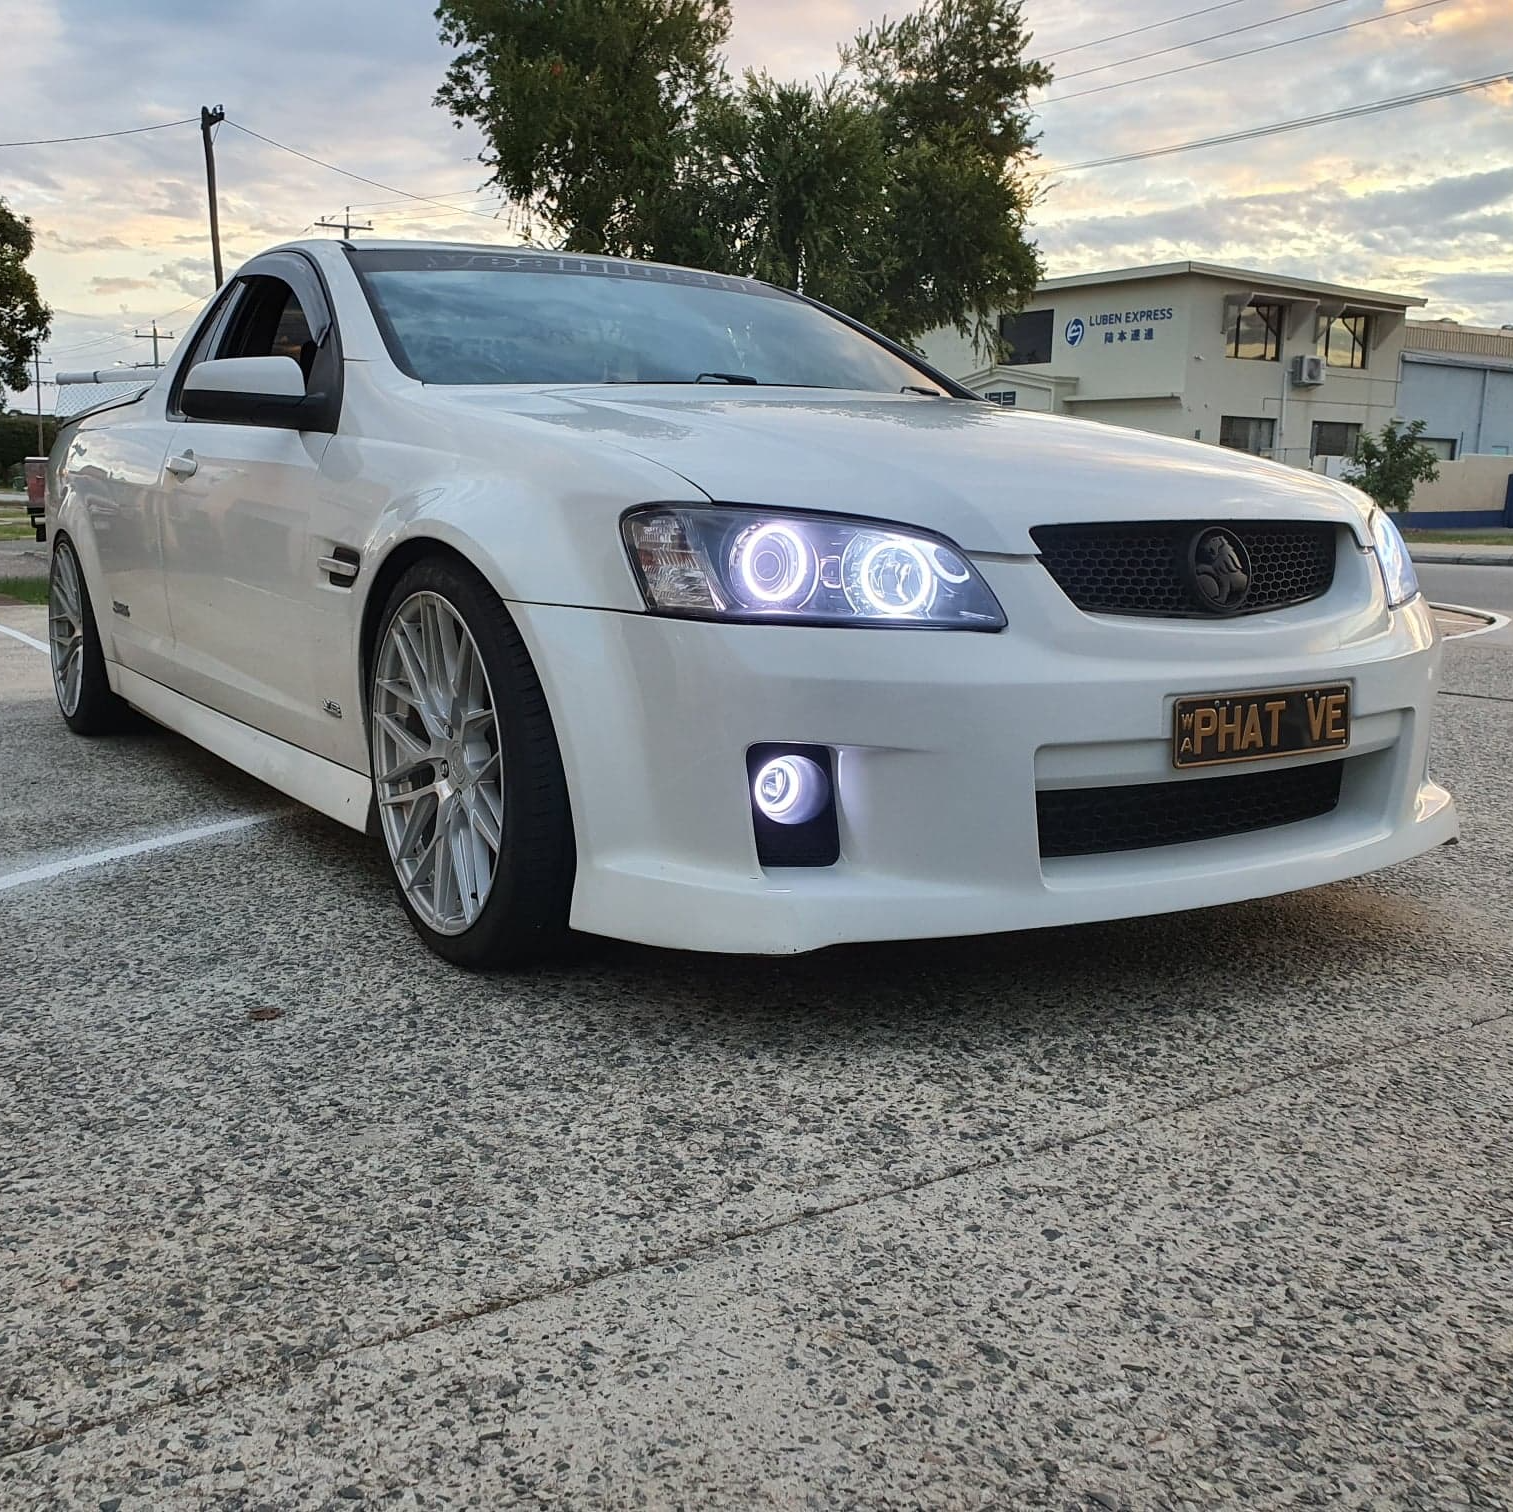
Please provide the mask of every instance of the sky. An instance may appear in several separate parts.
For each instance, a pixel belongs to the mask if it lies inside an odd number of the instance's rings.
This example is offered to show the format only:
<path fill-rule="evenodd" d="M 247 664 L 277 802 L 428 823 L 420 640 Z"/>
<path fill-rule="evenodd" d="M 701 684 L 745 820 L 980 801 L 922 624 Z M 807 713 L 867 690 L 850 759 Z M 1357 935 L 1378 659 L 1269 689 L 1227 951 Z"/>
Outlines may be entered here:
<path fill-rule="evenodd" d="M 1513 0 L 1025 0 L 1032 54 L 1054 65 L 1057 81 L 1036 95 L 1039 195 L 1030 228 L 1050 277 L 1189 257 L 1420 295 L 1430 302 L 1423 314 L 1494 326 L 1513 321 L 1513 83 L 1315 129 L 1101 168 L 1065 172 L 1071 165 L 1513 71 Z M 426 0 L 5 0 L 6 87 L 0 94 L 0 143 L 193 119 L 193 124 L 101 141 L 0 149 L 0 197 L 33 220 L 38 244 L 31 265 L 56 318 L 45 352 L 60 371 L 150 360 L 149 323 L 180 334 L 212 290 L 199 106 L 224 104 L 228 119 L 215 140 L 225 269 L 351 207 L 379 235 L 512 243 L 519 232 L 487 191 L 474 128 L 459 129 L 432 100 L 449 58 Z M 909 0 L 734 0 L 729 63 L 798 79 L 836 72 L 838 43 Z M 249 137 L 230 121 L 390 188 L 378 189 Z"/>

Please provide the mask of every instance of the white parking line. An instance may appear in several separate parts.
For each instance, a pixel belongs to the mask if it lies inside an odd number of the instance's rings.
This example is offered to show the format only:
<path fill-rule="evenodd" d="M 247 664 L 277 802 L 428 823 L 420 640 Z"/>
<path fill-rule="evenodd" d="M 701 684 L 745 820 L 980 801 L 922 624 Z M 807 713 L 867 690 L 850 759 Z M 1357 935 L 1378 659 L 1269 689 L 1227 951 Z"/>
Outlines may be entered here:
<path fill-rule="evenodd" d="M 109 848 L 45 864 L 22 871 L 0 875 L 0 891 L 51 879 L 77 870 L 195 842 L 199 840 L 237 831 L 266 822 L 279 816 L 278 812 L 247 815 L 179 831 L 126 845 Z"/>
<path fill-rule="evenodd" d="M 49 651 L 48 645 L 20 631 L 5 625 L 0 625 L 0 633 L 11 637 L 45 654 Z"/>

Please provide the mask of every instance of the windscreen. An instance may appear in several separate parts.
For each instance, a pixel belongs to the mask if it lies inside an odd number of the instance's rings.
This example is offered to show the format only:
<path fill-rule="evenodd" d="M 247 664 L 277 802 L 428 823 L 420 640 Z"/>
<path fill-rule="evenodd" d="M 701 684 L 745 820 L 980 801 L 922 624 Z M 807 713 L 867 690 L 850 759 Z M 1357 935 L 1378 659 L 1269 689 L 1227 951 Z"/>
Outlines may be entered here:
<path fill-rule="evenodd" d="M 535 384 L 750 383 L 890 392 L 933 385 L 929 376 L 865 335 L 794 296 L 750 280 L 639 263 L 558 255 L 357 249 L 352 255 L 396 363 L 412 376 L 431 384 Z"/>

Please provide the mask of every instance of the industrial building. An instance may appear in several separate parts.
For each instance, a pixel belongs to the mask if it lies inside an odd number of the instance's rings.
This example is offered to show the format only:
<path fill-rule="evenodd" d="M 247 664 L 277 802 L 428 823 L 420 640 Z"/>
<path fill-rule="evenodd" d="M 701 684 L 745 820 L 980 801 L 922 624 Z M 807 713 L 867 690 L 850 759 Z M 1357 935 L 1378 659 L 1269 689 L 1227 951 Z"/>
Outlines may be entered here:
<path fill-rule="evenodd" d="M 1476 455 L 1509 456 L 1513 446 L 1513 326 L 1495 330 L 1461 325 L 1452 321 L 1408 322 L 1402 353 L 1398 411 L 1406 420 L 1423 419 L 1426 425 L 1424 439 L 1447 461 Z"/>
<path fill-rule="evenodd" d="M 1058 412 L 1218 444 L 1306 467 L 1350 455 L 1362 429 L 1375 430 L 1400 413 L 1399 374 L 1409 311 L 1426 303 L 1415 297 L 1198 262 L 1180 262 L 1045 280 L 1021 312 L 1000 321 L 1001 361 L 991 362 L 953 330 L 932 332 L 921 345 L 929 360 L 985 397 L 1015 407 Z"/>

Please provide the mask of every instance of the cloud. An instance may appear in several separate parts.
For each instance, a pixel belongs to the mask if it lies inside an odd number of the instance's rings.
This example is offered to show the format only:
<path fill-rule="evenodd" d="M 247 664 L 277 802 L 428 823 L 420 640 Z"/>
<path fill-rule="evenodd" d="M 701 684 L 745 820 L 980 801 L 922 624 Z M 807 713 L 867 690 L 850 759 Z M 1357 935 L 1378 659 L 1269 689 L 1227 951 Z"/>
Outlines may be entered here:
<path fill-rule="evenodd" d="M 96 276 L 90 280 L 90 287 L 93 293 L 106 296 L 136 291 L 144 291 L 157 287 L 153 281 L 123 276 Z"/>
<path fill-rule="evenodd" d="M 189 257 L 167 262 L 153 269 L 145 287 L 167 287 L 189 295 L 208 297 L 215 287 L 212 261 L 208 258 L 195 258 Z M 236 258 L 232 266 L 244 259 Z"/>
<path fill-rule="evenodd" d="M 112 235 L 103 235 L 91 237 L 69 237 L 49 228 L 43 227 L 37 233 L 36 241 L 39 246 L 67 254 L 85 253 L 96 254 L 103 252 L 129 250 L 127 243 Z"/>
<path fill-rule="evenodd" d="M 243 0 L 236 6 L 186 6 L 171 0 L 7 0 L 7 43 L 28 65 L 6 76 L 9 117 L 43 124 L 57 119 L 56 79 L 65 78 L 101 129 L 197 116 L 199 103 L 224 102 L 229 120 L 215 138 L 226 267 L 351 206 L 380 235 L 514 241 L 507 223 L 420 205 L 279 150 L 236 130 L 233 121 L 398 190 L 476 205 L 486 175 L 476 159 L 482 141 L 470 125 L 460 131 L 432 101 L 448 60 L 427 5 L 373 5 L 370 0 Z M 1513 87 L 1242 144 L 1048 179 L 1031 225 L 1052 275 L 1179 257 L 1206 258 L 1431 294 L 1431 314 L 1457 312 L 1494 326 L 1513 314 L 1504 268 L 1513 206 Z M 1068 163 L 1204 136 L 1486 74 L 1506 50 L 1508 0 L 1450 0 L 1432 11 L 1047 108 L 1040 120 L 1042 165 Z M 51 304 L 100 317 L 130 293 L 138 320 L 164 315 L 210 288 L 202 149 L 197 125 L 5 155 L 6 197 L 38 230 L 33 266 Z M 1227 28 L 1227 13 L 1169 23 L 1170 0 L 1028 0 L 1036 55 L 1057 58 L 1062 74 L 1111 63 L 1086 83 L 1110 82 L 1313 30 L 1326 19 L 1361 20 L 1407 0 L 1350 0 L 1320 19 L 1280 15 L 1259 30 L 1136 64 L 1120 61 Z M 732 0 L 731 64 L 804 79 L 837 68 L 837 46 L 876 20 L 912 9 L 912 0 Z M 1077 45 L 1155 23 L 1151 31 L 1070 52 Z M 149 56 L 151 71 L 121 66 Z"/>

